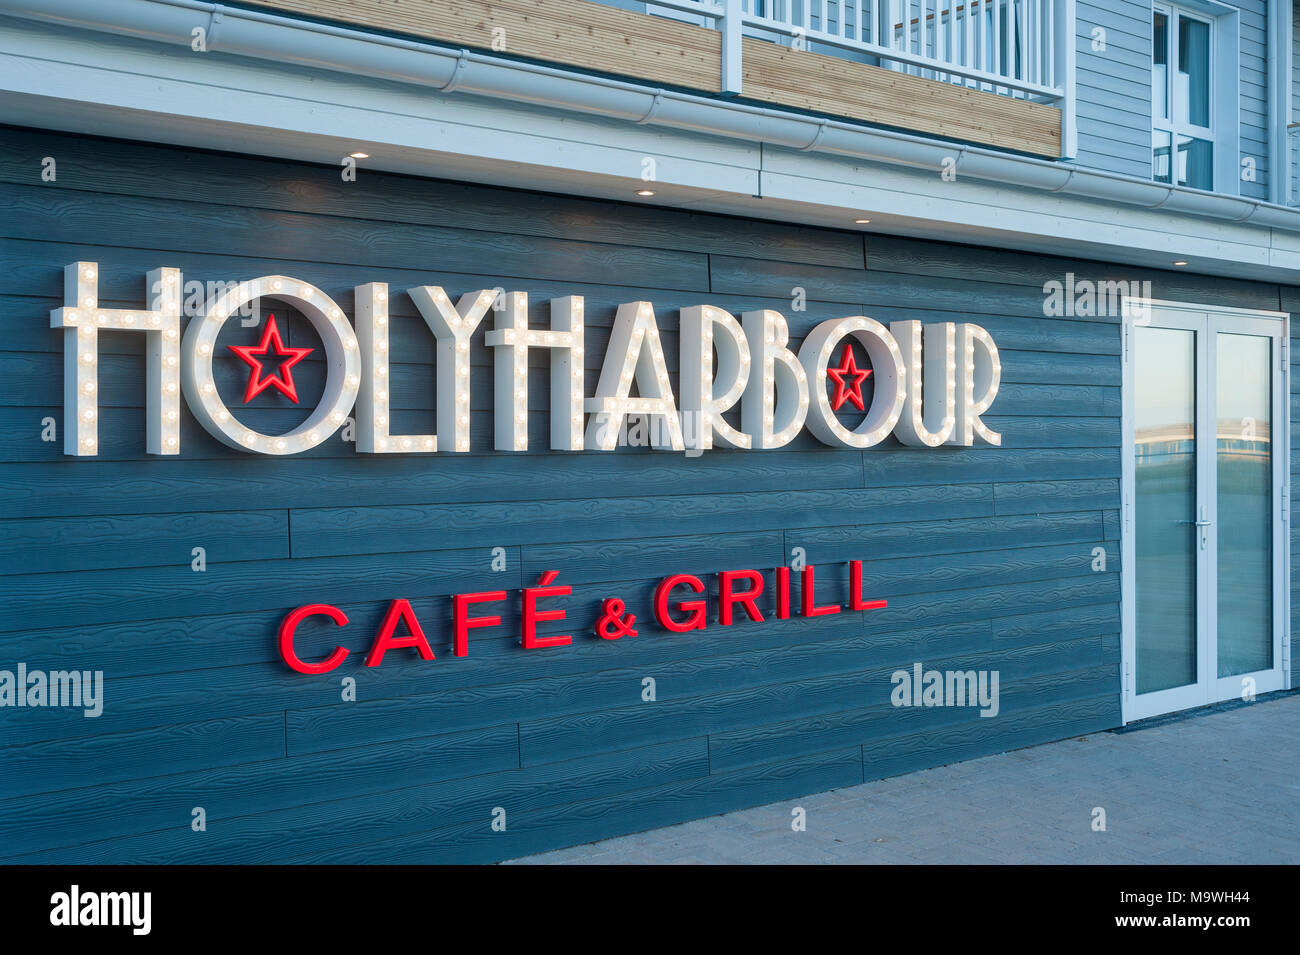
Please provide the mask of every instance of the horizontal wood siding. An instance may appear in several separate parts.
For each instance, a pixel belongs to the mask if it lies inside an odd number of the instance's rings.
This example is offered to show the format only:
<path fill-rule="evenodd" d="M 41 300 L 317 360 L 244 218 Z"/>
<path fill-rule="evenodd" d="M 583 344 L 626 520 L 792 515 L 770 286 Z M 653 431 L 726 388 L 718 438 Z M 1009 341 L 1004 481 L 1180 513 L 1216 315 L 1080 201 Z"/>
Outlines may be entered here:
<path fill-rule="evenodd" d="M 1235 5 L 1239 11 L 1240 38 L 1239 85 L 1240 159 L 1254 158 L 1256 171 L 1254 181 L 1240 180 L 1240 195 L 1267 200 L 1269 191 L 1269 178 L 1272 173 L 1269 154 L 1267 0 L 1236 0 Z M 1219 190 L 1233 192 L 1237 186 L 1234 182 Z"/>
<path fill-rule="evenodd" d="M 1289 121 L 1293 124 L 1300 120 L 1300 70 L 1293 69 L 1291 75 L 1292 97 L 1292 113 Z M 1296 17 L 1293 12 L 1292 27 L 1292 59 L 1293 65 L 1300 56 L 1300 17 Z"/>
<path fill-rule="evenodd" d="M 1060 111 L 1053 107 L 934 81 L 825 54 L 785 47 L 759 39 L 746 38 L 743 43 L 744 96 L 803 110 L 836 115 L 1004 148 L 1055 157 L 1060 155 Z"/>
<path fill-rule="evenodd" d="M 708 28 L 645 15 L 586 0 L 410 0 L 398 4 L 380 0 L 249 0 L 249 4 L 374 28 L 390 33 L 406 33 L 461 45 L 637 77 L 655 82 L 717 92 L 720 88 L 721 34 Z"/>
<path fill-rule="evenodd" d="M 1078 139 L 1078 164 L 1142 178 L 1151 177 L 1151 6 L 1134 0 L 1080 0 L 1076 5 L 1076 71 Z"/>
<path fill-rule="evenodd" d="M 366 172 L 344 185 L 336 169 L 8 129 L 0 139 L 0 305 L 0 567 L 0 667 L 104 670 L 105 711 L 93 720 L 72 709 L 0 709 L 0 857 L 45 862 L 489 861 L 680 821 L 1119 724 L 1119 327 L 1115 318 L 1045 319 L 1042 284 L 1070 273 L 1100 280 L 1140 277 L 1129 267 L 548 196 Z M 140 304 L 146 270 L 167 264 L 202 282 L 287 273 L 316 283 L 350 312 L 356 283 L 441 284 L 453 294 L 497 285 L 529 292 L 539 322 L 552 294 L 587 295 L 587 367 L 594 375 L 618 302 L 654 300 L 676 385 L 677 308 L 698 304 L 782 310 L 797 344 L 817 321 L 847 315 L 982 323 L 1001 345 L 1005 385 L 987 420 L 1005 435 L 1003 448 L 831 450 L 805 436 L 775 452 L 508 454 L 490 452 L 491 359 L 480 332 L 473 345 L 474 454 L 361 457 L 338 436 L 306 455 L 281 460 L 231 452 L 187 420 L 178 458 L 149 458 L 142 452 L 143 361 L 135 339 L 105 334 L 100 457 L 75 461 L 41 438 L 42 418 L 61 420 L 61 339 L 47 313 L 62 303 L 62 266 L 79 258 L 99 261 L 104 304 Z M 863 558 L 866 589 L 888 609 L 668 635 L 644 614 L 650 588 L 662 574 L 780 566 L 802 547 L 830 593 L 846 584 L 844 560 Z M 353 620 L 340 641 L 363 652 L 389 599 L 411 597 L 438 658 L 426 663 L 401 650 L 369 669 L 358 652 L 330 676 L 292 674 L 276 657 L 274 628 L 292 606 L 335 601 Z M 448 594 L 525 585 L 550 568 L 575 589 L 568 620 L 541 625 L 543 634 L 574 633 L 571 647 L 522 651 L 517 601 L 498 628 L 476 632 L 468 658 L 451 656 Z M 973 708 L 892 708 L 889 675 L 914 664 L 1001 672 L 1001 715 L 983 720 Z M 393 296 L 393 394 L 398 427 L 432 427 L 433 342 L 404 295 Z M 1247 305 L 1278 301 L 1276 288 L 1172 273 L 1155 277 L 1155 296 Z M 596 604 L 613 594 L 642 607 L 638 636 L 608 643 L 591 635 Z M 295 413 L 268 396 L 247 413 L 269 427 L 286 427 Z M 304 401 L 324 382 L 318 362 L 299 365 Z M 338 635 L 304 630 L 303 654 L 320 654 Z M 542 365 L 536 365 L 530 407 L 545 407 Z M 58 181 L 40 182 L 41 157 L 58 157 Z M 357 703 L 340 700 L 340 677 L 356 679 Z M 208 832 L 190 831 L 191 810 L 205 808 Z M 506 808 L 507 832 L 493 832 L 490 811 Z M 192 547 L 207 551 L 206 572 L 191 570 Z M 219 381 L 232 388 L 238 369 L 219 363 Z M 657 701 L 641 701 L 644 678 L 656 679 Z M 492 571 L 493 548 L 503 548 L 506 571 Z M 791 308 L 796 286 L 806 290 L 806 310 Z"/>

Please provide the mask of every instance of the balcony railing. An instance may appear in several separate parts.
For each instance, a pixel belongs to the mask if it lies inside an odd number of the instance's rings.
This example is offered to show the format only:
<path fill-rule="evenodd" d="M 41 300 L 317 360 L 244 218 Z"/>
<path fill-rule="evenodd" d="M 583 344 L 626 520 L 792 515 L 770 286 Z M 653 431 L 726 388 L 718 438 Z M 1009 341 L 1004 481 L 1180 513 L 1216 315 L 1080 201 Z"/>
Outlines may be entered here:
<path fill-rule="evenodd" d="M 1065 99 L 1073 52 L 1074 0 L 717 0 L 657 0 L 646 5 L 647 12 L 689 19 L 724 32 L 724 61 L 728 58 L 726 37 L 731 35 L 734 78 L 723 81 L 727 92 L 740 92 L 740 35 L 773 40 L 797 48 L 836 53 L 917 76 L 1039 102 L 1056 103 Z"/>

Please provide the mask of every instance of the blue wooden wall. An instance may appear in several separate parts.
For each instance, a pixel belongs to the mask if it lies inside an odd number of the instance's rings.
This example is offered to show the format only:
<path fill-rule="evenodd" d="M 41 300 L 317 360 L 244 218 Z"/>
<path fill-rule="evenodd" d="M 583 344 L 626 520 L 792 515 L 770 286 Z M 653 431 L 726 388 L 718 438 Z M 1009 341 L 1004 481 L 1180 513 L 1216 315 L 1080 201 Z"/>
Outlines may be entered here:
<path fill-rule="evenodd" d="M 1078 142 L 1078 164 L 1145 179 L 1152 175 L 1151 70 L 1152 45 L 1151 6 L 1135 0 L 1078 0 L 1076 7 L 1076 74 Z M 1103 29 L 1104 48 L 1094 49 L 1094 29 Z"/>
<path fill-rule="evenodd" d="M 1256 161 L 1256 178 L 1254 182 L 1240 181 L 1240 195 L 1267 200 L 1269 177 L 1272 173 L 1269 157 L 1267 12 L 1268 0 L 1236 0 L 1235 5 L 1239 11 L 1239 121 L 1241 158 L 1250 157 Z M 1221 186 L 1219 191 L 1233 191 Z M 1292 0 L 1277 0 L 1284 3 Z"/>
<path fill-rule="evenodd" d="M 93 720 L 72 709 L 0 709 L 0 858 L 44 862 L 410 862 L 495 860 L 750 806 L 1119 724 L 1120 333 L 1116 319 L 1044 319 L 1042 284 L 1070 272 L 1097 279 L 1156 279 L 1156 297 L 1277 308 L 1278 287 L 1028 255 L 390 176 L 368 171 L 344 184 L 337 169 L 0 128 L 0 668 L 104 670 L 105 712 Z M 187 419 L 178 459 L 143 454 L 143 364 L 136 338 L 103 336 L 101 455 L 78 461 L 40 437 L 42 418 L 62 419 L 62 343 L 47 314 L 61 303 L 63 265 L 98 260 L 103 303 L 139 307 L 147 269 L 172 265 L 205 282 L 285 273 L 317 283 L 350 311 L 354 284 L 526 289 L 535 304 L 569 292 L 587 296 L 589 382 L 593 381 L 616 304 L 648 297 L 656 304 L 676 383 L 676 308 L 697 304 L 782 310 L 797 341 L 819 320 L 864 312 L 881 320 L 978 321 L 1000 345 L 1005 383 L 988 421 L 1005 436 L 1003 448 L 831 450 L 806 437 L 775 452 L 508 454 L 490 452 L 490 356 L 479 335 L 474 348 L 475 454 L 362 457 L 338 437 L 302 456 L 280 459 L 231 452 Z M 887 610 L 668 635 L 647 619 L 648 591 L 662 574 L 782 565 L 797 546 L 839 587 L 846 559 L 863 558 L 867 593 L 889 599 Z M 511 610 L 502 629 L 475 632 L 466 659 L 450 655 L 448 594 L 521 586 L 549 568 L 574 588 L 570 620 L 543 630 L 577 634 L 569 648 L 523 651 Z M 354 621 L 341 641 L 357 653 L 327 677 L 290 673 L 274 652 L 275 626 L 290 608 L 315 600 L 339 604 Z M 918 661 L 940 669 L 998 669 L 1002 712 L 992 720 L 964 708 L 892 708 L 889 673 Z M 394 299 L 394 416 L 398 430 L 432 430 L 433 342 L 404 295 Z M 397 650 L 376 670 L 361 661 L 387 600 L 411 597 L 439 658 L 428 664 Z M 589 635 L 596 601 L 614 594 L 641 606 L 640 636 L 609 643 Z M 248 414 L 266 429 L 287 427 L 296 414 L 269 397 Z M 304 637 L 303 654 L 322 655 L 339 633 L 322 626 Z M 322 377 L 310 359 L 298 367 L 306 398 Z M 533 407 L 545 408 L 543 366 L 536 365 Z M 341 701 L 341 677 L 356 678 L 358 702 Z M 44 156 L 57 158 L 57 182 L 39 180 Z M 191 570 L 191 549 L 206 547 L 207 571 Z M 534 413 L 533 447 L 544 447 L 544 415 Z M 490 570 L 494 547 L 506 549 L 507 571 Z M 191 831 L 193 808 L 206 810 L 207 832 Z M 642 702 L 643 678 L 656 679 L 657 701 Z M 507 810 L 506 832 L 490 828 L 494 807 Z M 790 309 L 795 286 L 806 289 L 807 311 Z M 1109 553 L 1104 573 L 1091 569 L 1096 546 Z"/>

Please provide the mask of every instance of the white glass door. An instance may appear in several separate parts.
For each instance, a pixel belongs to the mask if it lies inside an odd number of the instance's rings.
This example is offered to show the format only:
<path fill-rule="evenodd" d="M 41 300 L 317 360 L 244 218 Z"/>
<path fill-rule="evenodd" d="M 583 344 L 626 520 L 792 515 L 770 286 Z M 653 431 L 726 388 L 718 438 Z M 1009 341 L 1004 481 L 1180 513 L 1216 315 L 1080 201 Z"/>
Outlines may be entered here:
<path fill-rule="evenodd" d="M 1155 303 L 1129 310 L 1124 326 L 1123 705 L 1125 721 L 1282 688 L 1287 574 L 1284 502 L 1286 446 L 1284 324 L 1280 315 Z"/>

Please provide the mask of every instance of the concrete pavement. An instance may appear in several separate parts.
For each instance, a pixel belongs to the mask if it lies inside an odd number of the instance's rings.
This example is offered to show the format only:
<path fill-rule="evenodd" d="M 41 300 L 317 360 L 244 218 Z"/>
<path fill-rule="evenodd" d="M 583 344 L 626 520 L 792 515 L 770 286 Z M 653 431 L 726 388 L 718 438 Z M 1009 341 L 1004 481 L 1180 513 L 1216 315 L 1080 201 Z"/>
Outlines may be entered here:
<path fill-rule="evenodd" d="M 1207 711 L 1126 731 L 1093 734 L 604 841 L 513 860 L 518 863 L 661 864 L 722 863 L 1068 863 L 1113 864 L 1300 863 L 1300 694 L 1293 693 L 1231 708 Z M 792 808 L 806 810 L 807 831 L 792 831 Z M 1105 830 L 1093 829 L 1098 810 L 1104 810 Z"/>

